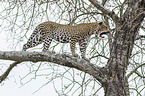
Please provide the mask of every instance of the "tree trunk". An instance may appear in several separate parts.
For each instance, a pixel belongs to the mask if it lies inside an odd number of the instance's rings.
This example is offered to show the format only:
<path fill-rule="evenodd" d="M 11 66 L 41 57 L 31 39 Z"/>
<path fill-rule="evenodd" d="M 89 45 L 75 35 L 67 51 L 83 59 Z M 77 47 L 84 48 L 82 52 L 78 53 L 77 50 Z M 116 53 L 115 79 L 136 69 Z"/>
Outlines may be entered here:
<path fill-rule="evenodd" d="M 126 11 L 123 16 L 119 18 L 121 19 L 117 21 L 116 24 L 116 31 L 114 41 L 111 48 L 112 49 L 111 52 L 110 58 L 106 67 L 109 71 L 107 75 L 108 79 L 107 82 L 102 84 L 104 88 L 105 92 L 105 96 L 129 96 L 129 89 L 128 82 L 128 78 L 126 78 L 126 71 L 129 64 L 129 59 L 131 55 L 136 36 L 138 32 L 140 26 L 144 18 L 145 14 L 144 8 L 145 8 L 143 0 L 137 1 L 139 0 L 128 0 L 128 7 Z"/>
<path fill-rule="evenodd" d="M 110 79 L 113 79 L 111 80 L 107 83 L 103 85 L 105 93 L 105 96 L 129 96 L 129 88 L 128 83 L 127 85 L 127 80 L 120 80 L 116 77 Z M 124 83 L 125 81 L 126 83 Z"/>

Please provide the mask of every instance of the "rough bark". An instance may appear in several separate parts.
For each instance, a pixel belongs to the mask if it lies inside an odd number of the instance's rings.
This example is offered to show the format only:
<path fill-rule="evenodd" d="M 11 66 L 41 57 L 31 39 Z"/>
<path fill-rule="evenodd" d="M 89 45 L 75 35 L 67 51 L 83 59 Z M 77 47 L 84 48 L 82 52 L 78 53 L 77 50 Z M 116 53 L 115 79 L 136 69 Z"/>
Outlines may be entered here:
<path fill-rule="evenodd" d="M 129 58 L 130 58 L 133 47 L 134 42 L 141 23 L 142 23 L 143 20 L 145 15 L 145 4 L 144 0 L 125 0 L 125 2 L 127 2 L 128 7 L 123 15 L 120 16 L 122 17 L 117 17 L 114 12 L 112 12 L 108 11 L 96 2 L 94 1 L 96 0 L 91 0 L 89 1 L 93 3 L 92 4 L 104 13 L 111 17 L 114 21 L 116 25 L 116 32 L 112 46 L 110 49 L 112 49 L 111 51 L 111 55 L 106 66 L 106 69 L 110 70 L 109 71 L 107 75 L 107 82 L 103 83 L 102 84 L 104 88 L 105 92 L 105 96 L 129 96 L 129 90 L 128 81 L 126 77 L 126 73 L 127 67 L 129 64 Z M 110 14 L 111 13 L 113 14 Z"/>

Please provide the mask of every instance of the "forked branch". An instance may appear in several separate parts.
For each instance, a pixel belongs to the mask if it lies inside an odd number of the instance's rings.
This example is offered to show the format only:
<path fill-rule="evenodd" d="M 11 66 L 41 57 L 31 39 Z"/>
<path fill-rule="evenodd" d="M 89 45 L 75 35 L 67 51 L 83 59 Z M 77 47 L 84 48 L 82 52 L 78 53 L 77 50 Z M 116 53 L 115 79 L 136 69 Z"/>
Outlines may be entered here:
<path fill-rule="evenodd" d="M 106 9 L 101 5 L 96 2 L 96 0 L 89 0 L 94 6 L 104 14 L 109 16 L 110 17 L 115 21 L 113 22 L 119 22 L 119 17 L 114 13 L 116 12 L 110 11 Z"/>
<path fill-rule="evenodd" d="M 15 62 L 11 64 L 8 68 L 0 77 L 0 83 L 5 80 L 11 71 L 15 66 L 18 66 L 16 65 L 22 62 Z"/>

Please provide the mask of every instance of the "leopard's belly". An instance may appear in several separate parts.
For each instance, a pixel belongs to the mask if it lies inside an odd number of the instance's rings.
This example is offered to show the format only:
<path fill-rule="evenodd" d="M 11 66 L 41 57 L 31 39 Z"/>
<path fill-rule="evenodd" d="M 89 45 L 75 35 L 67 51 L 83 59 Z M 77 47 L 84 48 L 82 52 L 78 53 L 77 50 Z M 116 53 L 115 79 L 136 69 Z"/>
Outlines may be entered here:
<path fill-rule="evenodd" d="M 63 43 L 67 43 L 71 42 L 71 36 L 70 35 L 65 33 L 66 32 L 63 33 L 59 32 L 61 33 L 53 32 L 52 35 L 53 37 L 51 38 L 59 42 Z"/>

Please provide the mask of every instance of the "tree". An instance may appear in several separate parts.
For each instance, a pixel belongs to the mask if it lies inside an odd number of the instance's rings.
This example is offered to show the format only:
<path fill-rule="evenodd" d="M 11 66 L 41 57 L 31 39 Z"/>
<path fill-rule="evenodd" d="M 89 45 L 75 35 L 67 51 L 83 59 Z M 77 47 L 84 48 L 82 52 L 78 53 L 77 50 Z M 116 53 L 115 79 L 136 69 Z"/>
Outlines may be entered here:
<path fill-rule="evenodd" d="M 21 26 L 17 25 L 17 17 L 12 20 L 13 21 L 10 27 L 11 31 L 16 30 L 15 28 L 16 26 L 20 28 L 19 30 L 24 26 L 29 23 L 29 25 L 26 29 L 26 33 L 20 34 L 14 34 L 22 38 L 26 37 L 27 33 L 30 29 L 37 18 L 40 17 L 42 18 L 42 21 L 49 18 L 50 14 L 58 18 L 55 22 L 59 22 L 63 21 L 71 25 L 76 24 L 80 22 L 90 22 L 98 19 L 103 19 L 106 24 L 110 26 L 111 34 L 109 34 L 107 44 L 105 41 L 98 39 L 98 41 L 90 48 L 89 53 L 90 59 L 93 61 L 89 62 L 84 60 L 76 57 L 62 53 L 60 54 L 51 52 L 47 53 L 41 52 L 33 52 L 11 51 L 0 51 L 0 59 L 9 60 L 19 61 L 18 63 L 14 63 L 10 65 L 6 71 L 0 76 L 0 83 L 4 80 L 15 66 L 20 63 L 26 61 L 38 62 L 39 61 L 44 61 L 53 63 L 71 68 L 77 69 L 84 72 L 83 83 L 79 86 L 82 86 L 82 91 L 79 95 L 85 95 L 84 89 L 85 90 L 83 86 L 87 86 L 87 81 L 85 81 L 86 77 L 85 78 L 86 73 L 90 75 L 96 80 L 93 81 L 97 82 L 97 80 L 104 89 L 105 96 L 128 96 L 132 93 L 129 92 L 136 92 L 137 95 L 143 95 L 143 91 L 145 90 L 144 83 L 145 78 L 143 69 L 145 64 L 143 59 L 145 55 L 144 52 L 144 40 L 145 36 L 139 34 L 140 30 L 145 31 L 144 25 L 145 9 L 145 4 L 144 0 L 124 0 L 123 2 L 119 0 L 104 0 L 100 1 L 94 0 L 84 1 L 86 0 L 51 0 L 29 1 L 30 5 L 28 4 L 26 0 L 22 1 L 17 1 L 10 2 L 8 6 L 2 11 L 6 17 L 12 15 L 11 11 L 17 9 L 15 16 L 23 17 L 23 22 Z M 67 95 L 67 92 L 69 92 L 74 88 L 70 85 L 64 86 L 63 91 L 69 89 L 69 91 L 62 93 Z M 143 82 L 138 85 L 135 83 L 136 87 L 131 88 L 129 83 L 130 81 L 135 82 Z M 33 9 L 29 17 L 25 12 L 29 12 L 29 9 Z M 99 89 L 92 93 L 96 95 Z M 106 60 L 104 65 L 101 60 Z M 48 10 L 53 10 L 49 14 Z M 103 67 L 98 65 L 98 63 L 103 65 Z M 99 48 L 95 48 L 96 45 Z M 131 80 L 130 79 L 131 76 L 133 76 Z M 92 86 L 92 90 L 95 85 Z M 72 93 L 74 94 L 76 90 Z M 90 78 L 88 79 L 91 82 Z M 93 38 L 90 40 L 94 40 Z M 86 85 L 82 84 L 85 83 Z M 3 19 L 6 20 L 6 18 Z"/>

